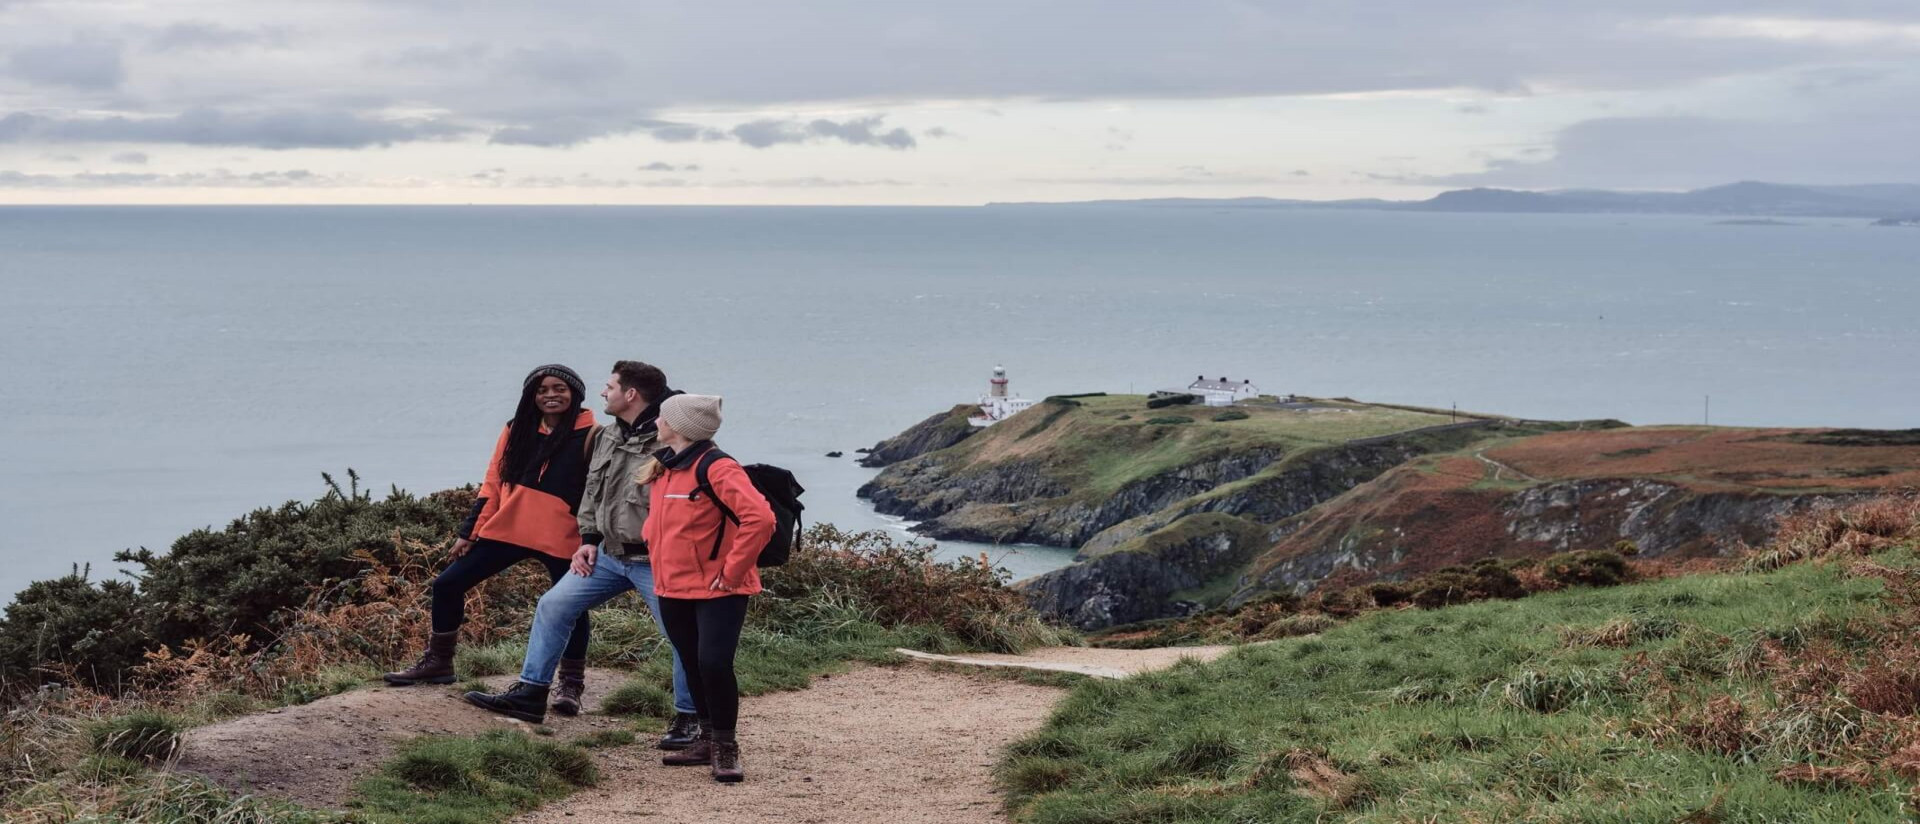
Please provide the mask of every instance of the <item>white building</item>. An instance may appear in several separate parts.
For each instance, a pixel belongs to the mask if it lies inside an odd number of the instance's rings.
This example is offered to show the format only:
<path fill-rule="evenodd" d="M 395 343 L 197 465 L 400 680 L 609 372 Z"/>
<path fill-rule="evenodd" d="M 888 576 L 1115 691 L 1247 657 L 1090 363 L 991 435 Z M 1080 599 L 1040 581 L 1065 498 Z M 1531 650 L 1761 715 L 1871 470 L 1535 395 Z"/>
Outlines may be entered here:
<path fill-rule="evenodd" d="M 1216 380 L 1211 380 L 1201 375 L 1185 389 L 1187 393 L 1200 397 L 1206 406 L 1229 406 L 1237 402 L 1254 398 L 1260 394 L 1260 390 L 1247 379 L 1236 383 L 1223 376 Z"/>
<path fill-rule="evenodd" d="M 1009 383 L 1004 366 L 996 366 L 993 371 L 993 376 L 990 380 L 988 393 L 979 397 L 979 413 L 969 418 L 969 423 L 978 428 L 992 425 L 1032 406 L 1034 401 L 1027 399 L 1010 396 L 1008 391 Z"/>

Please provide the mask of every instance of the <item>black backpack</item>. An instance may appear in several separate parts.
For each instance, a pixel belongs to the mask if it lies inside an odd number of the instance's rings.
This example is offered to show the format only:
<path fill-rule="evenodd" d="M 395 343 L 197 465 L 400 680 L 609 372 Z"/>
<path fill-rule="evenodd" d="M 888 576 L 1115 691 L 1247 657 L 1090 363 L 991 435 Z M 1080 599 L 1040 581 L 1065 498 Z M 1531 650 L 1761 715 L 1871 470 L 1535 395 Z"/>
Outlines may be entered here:
<path fill-rule="evenodd" d="M 747 477 L 767 501 L 775 516 L 776 527 L 771 538 L 758 556 L 756 567 L 770 567 L 784 565 L 799 542 L 803 504 L 798 500 L 804 489 L 789 470 L 765 464 L 742 465 Z M 698 460 L 695 467 L 697 489 L 711 499 L 724 517 L 708 560 L 717 560 L 723 546 L 727 522 L 739 525 L 739 518 L 722 502 L 710 483 L 709 468 L 718 460 L 731 457 L 716 447 L 710 447 Z"/>

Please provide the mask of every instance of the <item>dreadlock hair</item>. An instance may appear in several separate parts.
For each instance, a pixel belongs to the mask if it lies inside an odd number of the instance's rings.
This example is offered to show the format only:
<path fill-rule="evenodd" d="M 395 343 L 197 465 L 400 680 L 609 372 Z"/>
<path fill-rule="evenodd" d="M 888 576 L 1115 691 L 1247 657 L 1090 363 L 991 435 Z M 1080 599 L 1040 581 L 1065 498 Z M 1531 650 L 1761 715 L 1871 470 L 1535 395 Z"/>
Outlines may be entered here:
<path fill-rule="evenodd" d="M 568 409 L 560 414 L 560 424 L 544 435 L 539 432 L 543 416 L 536 403 L 536 397 L 541 381 L 533 381 L 524 388 L 508 432 L 507 443 L 502 455 L 500 475 L 502 483 L 513 485 L 530 485 L 536 483 L 549 460 L 562 448 L 571 437 L 574 423 L 581 411 L 584 399 L 569 388 L 571 399 Z"/>

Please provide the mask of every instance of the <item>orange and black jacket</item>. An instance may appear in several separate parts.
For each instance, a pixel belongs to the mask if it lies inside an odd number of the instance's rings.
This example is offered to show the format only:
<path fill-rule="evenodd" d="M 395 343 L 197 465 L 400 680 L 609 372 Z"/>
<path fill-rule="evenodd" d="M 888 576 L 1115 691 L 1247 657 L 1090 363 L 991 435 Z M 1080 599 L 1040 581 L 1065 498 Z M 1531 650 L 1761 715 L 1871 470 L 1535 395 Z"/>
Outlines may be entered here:
<path fill-rule="evenodd" d="M 502 430 L 473 509 L 459 529 L 460 536 L 473 540 L 493 540 L 568 559 L 581 545 L 576 512 L 586 487 L 588 439 L 592 436 L 595 420 L 592 411 L 581 410 L 568 441 L 552 455 L 533 484 L 507 484 L 501 477 L 501 463 L 511 425 Z"/>

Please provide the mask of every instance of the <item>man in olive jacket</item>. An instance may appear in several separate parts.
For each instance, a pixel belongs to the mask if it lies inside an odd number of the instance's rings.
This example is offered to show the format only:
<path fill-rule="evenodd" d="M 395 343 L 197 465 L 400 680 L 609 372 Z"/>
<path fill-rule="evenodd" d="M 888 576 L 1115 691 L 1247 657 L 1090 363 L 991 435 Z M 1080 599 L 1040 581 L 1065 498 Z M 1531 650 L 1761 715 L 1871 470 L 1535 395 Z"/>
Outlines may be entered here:
<path fill-rule="evenodd" d="M 647 548 L 641 536 L 649 507 L 649 483 L 659 464 L 651 455 L 659 449 L 656 424 L 661 401 L 680 392 L 669 389 L 663 371 L 640 361 L 623 360 L 616 363 L 601 395 L 606 402 L 605 412 L 618 420 L 601 432 L 593 448 L 584 492 L 577 513 L 582 545 L 573 556 L 571 570 L 539 600 L 519 681 L 503 693 L 469 692 L 465 697 L 473 704 L 536 724 L 543 721 L 546 708 L 545 694 L 558 672 L 552 709 L 564 716 L 578 714 L 584 686 L 585 659 L 562 659 L 562 651 L 574 621 L 590 609 L 630 590 L 639 592 L 659 627 L 658 607 Z M 678 654 L 673 658 L 673 682 L 676 717 L 658 746 L 662 749 L 684 749 L 696 738 L 695 707 Z"/>

